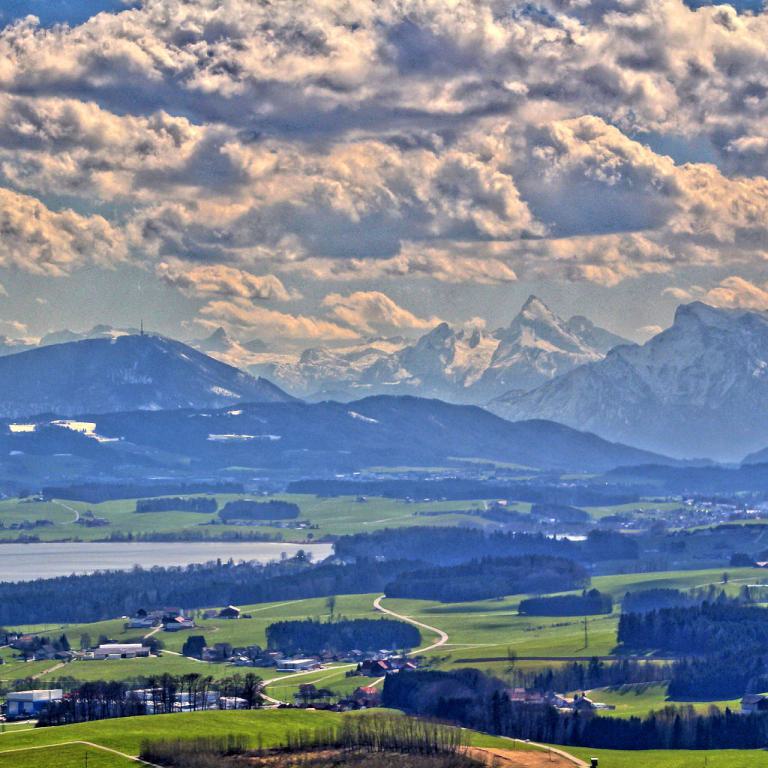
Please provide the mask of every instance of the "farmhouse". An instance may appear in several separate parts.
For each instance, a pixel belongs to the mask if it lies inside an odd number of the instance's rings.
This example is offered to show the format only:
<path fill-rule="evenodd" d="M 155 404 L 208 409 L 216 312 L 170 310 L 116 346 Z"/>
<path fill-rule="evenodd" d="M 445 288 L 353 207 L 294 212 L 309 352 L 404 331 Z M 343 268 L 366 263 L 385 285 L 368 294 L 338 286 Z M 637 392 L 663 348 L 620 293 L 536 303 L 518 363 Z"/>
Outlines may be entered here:
<path fill-rule="evenodd" d="M 741 700 L 741 712 L 744 714 L 749 714 L 768 711 L 768 696 L 761 694 L 745 694 Z"/>
<path fill-rule="evenodd" d="M 146 629 L 154 627 L 157 623 L 156 619 L 147 615 L 145 611 L 143 616 L 138 614 L 129 619 L 126 625 L 126 628 L 131 629 Z"/>
<path fill-rule="evenodd" d="M 36 689 L 8 693 L 6 697 L 6 716 L 10 719 L 15 719 L 36 716 L 52 703 L 63 701 L 63 691 L 59 689 Z"/>
<path fill-rule="evenodd" d="M 228 619 L 239 619 L 241 614 L 240 609 L 234 606 L 230 605 L 220 610 L 217 618 Z"/>
<path fill-rule="evenodd" d="M 385 659 L 368 659 L 359 664 L 357 669 L 357 673 L 363 676 L 372 677 L 379 677 L 394 674 L 403 671 L 414 671 L 419 667 L 415 661 L 402 657 L 392 657 Z"/>
<path fill-rule="evenodd" d="M 361 686 L 354 691 L 351 698 L 356 706 L 366 708 L 379 706 L 381 703 L 381 691 L 375 686 Z"/>
<path fill-rule="evenodd" d="M 150 654 L 150 648 L 139 643 L 110 643 L 100 645 L 93 651 L 93 658 L 96 660 L 119 659 L 125 659 L 141 657 L 148 657 Z"/>
<path fill-rule="evenodd" d="M 195 627 L 195 623 L 193 619 L 179 615 L 164 621 L 164 631 L 169 632 L 174 632 L 187 629 L 191 629 Z"/>

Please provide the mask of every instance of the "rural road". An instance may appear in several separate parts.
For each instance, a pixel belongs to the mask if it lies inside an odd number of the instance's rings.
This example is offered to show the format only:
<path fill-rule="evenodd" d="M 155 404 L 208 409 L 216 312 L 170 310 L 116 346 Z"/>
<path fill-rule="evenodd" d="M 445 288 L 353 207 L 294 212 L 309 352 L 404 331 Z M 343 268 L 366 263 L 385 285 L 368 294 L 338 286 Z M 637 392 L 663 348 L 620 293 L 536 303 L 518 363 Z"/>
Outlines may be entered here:
<path fill-rule="evenodd" d="M 437 634 L 439 638 L 436 642 L 428 646 L 413 651 L 413 653 L 424 653 L 444 645 L 448 642 L 449 638 L 448 634 L 440 629 L 418 621 L 412 618 L 395 612 L 382 606 L 381 602 L 386 596 L 382 595 L 374 600 L 374 608 L 381 612 Z"/>
<path fill-rule="evenodd" d="M 80 519 L 80 514 L 78 510 L 64 503 L 54 499 L 53 503 L 60 507 L 64 508 L 73 513 L 74 517 L 72 521 L 67 521 L 62 524 L 70 524 L 77 523 Z"/>
<path fill-rule="evenodd" d="M 429 645 L 413 651 L 414 654 L 427 652 L 446 644 L 449 639 L 448 634 L 440 629 L 423 623 L 404 615 L 398 614 L 382 606 L 381 601 L 387 596 L 381 595 L 374 600 L 373 606 L 375 610 L 432 632 L 438 636 L 438 640 Z M 318 670 L 311 670 L 306 672 L 294 673 L 290 677 L 284 676 L 263 681 L 262 697 L 273 706 L 278 706 L 284 702 L 268 695 L 265 690 L 271 683 L 283 682 L 303 675 L 314 674 Z M 328 669 L 339 670 L 353 668 L 358 665 L 356 663 L 336 666 Z M 384 678 L 380 678 L 375 684 L 379 683 Z"/>

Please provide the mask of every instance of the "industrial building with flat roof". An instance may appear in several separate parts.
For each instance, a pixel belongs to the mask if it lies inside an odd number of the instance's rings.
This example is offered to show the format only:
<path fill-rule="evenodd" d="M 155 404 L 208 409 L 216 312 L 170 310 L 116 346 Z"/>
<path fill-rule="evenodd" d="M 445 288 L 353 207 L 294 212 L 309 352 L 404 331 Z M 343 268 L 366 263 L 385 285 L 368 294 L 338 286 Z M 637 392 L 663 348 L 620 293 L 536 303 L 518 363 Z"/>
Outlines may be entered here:
<path fill-rule="evenodd" d="M 60 702 L 63 698 L 63 691 L 59 689 L 36 689 L 23 691 L 11 692 L 6 695 L 6 717 L 10 719 L 16 719 L 36 716 L 52 703 Z"/>

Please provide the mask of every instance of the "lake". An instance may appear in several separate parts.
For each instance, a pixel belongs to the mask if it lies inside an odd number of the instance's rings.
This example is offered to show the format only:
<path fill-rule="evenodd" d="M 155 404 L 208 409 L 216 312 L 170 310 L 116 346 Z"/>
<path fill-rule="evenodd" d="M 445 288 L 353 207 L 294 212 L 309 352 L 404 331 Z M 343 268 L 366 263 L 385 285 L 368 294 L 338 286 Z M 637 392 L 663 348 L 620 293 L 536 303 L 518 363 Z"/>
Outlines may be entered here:
<path fill-rule="evenodd" d="M 304 545 L 270 542 L 145 542 L 139 543 L 65 542 L 60 543 L 0 544 L 0 581 L 21 581 L 66 575 L 89 573 L 98 570 L 130 570 L 135 564 L 144 567 L 182 565 L 208 562 L 216 558 L 265 562 L 280 559 L 282 552 L 290 557 L 300 549 L 311 552 L 316 562 L 332 554 L 332 544 L 314 544 Z"/>

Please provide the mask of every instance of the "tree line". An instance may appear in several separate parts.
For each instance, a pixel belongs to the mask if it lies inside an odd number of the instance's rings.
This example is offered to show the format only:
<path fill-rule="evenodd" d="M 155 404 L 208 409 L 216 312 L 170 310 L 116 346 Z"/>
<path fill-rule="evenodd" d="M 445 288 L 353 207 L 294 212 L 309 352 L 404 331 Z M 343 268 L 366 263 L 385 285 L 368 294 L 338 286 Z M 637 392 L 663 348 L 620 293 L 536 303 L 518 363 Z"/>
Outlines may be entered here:
<path fill-rule="evenodd" d="M 122 571 L 106 571 L 85 575 L 72 575 L 25 582 L 0 582 L 0 625 L 12 626 L 21 624 L 91 622 L 112 618 L 116 615 L 133 615 L 137 610 L 169 605 L 190 609 L 216 605 L 247 604 L 346 594 L 380 593 L 393 577 L 406 570 L 413 570 L 418 564 L 406 561 L 381 562 L 373 559 L 347 564 L 323 563 L 313 566 L 307 556 L 300 550 L 295 557 L 270 564 L 222 562 Z"/>
<path fill-rule="evenodd" d="M 486 558 L 452 566 L 439 566 L 401 573 L 385 587 L 386 597 L 434 600 L 445 602 L 466 602 L 493 598 L 518 593 L 564 591 L 585 586 L 590 580 L 584 567 L 564 558 L 539 555 L 530 555 L 522 557 Z"/>
<path fill-rule="evenodd" d="M 681 607 L 690 606 L 704 601 L 691 594 L 677 589 L 669 588 L 653 588 L 636 592 L 627 592 L 622 599 L 622 611 L 626 613 L 643 613 L 664 608 Z"/>
<path fill-rule="evenodd" d="M 272 520 L 295 519 L 300 516 L 300 509 L 297 504 L 279 500 L 272 500 L 261 502 L 245 499 L 229 501 L 218 514 L 220 519 L 224 522 L 229 522 L 235 520 Z"/>
<path fill-rule="evenodd" d="M 243 494 L 245 489 L 241 483 L 223 482 L 188 482 L 131 482 L 109 483 L 88 482 L 63 486 L 51 486 L 43 487 L 42 494 L 47 500 L 52 498 L 93 503 L 135 498 L 198 494 Z"/>
<path fill-rule="evenodd" d="M 356 650 L 367 652 L 382 649 L 403 650 L 419 647 L 421 640 L 421 634 L 415 626 L 404 622 L 385 618 L 375 619 L 339 619 L 324 622 L 315 619 L 279 621 L 269 625 L 266 630 L 267 644 L 270 649 L 281 651 L 288 655 L 304 654 L 318 655 L 324 652 L 338 654 Z"/>
<path fill-rule="evenodd" d="M 747 693 L 759 693 L 768 690 L 768 655 L 763 645 L 750 648 L 738 647 L 703 656 L 682 658 L 673 665 L 668 688 L 669 697 L 680 700 L 703 699 L 729 699 L 739 697 Z"/>
<path fill-rule="evenodd" d="M 488 532 L 473 528 L 415 526 L 407 529 L 383 529 L 369 533 L 354 534 L 340 537 L 334 544 L 334 551 L 339 558 L 348 561 L 353 561 L 358 558 L 371 558 L 423 560 L 440 565 L 452 565 L 486 557 L 503 557 L 529 555 L 545 555 L 575 559 L 578 552 L 576 544 L 570 540 L 550 538 L 542 534 Z"/>
<path fill-rule="evenodd" d="M 660 650 L 678 652 L 686 655 L 716 653 L 725 648 L 749 648 L 768 644 L 768 609 L 752 606 L 745 606 L 723 595 L 714 602 L 705 602 L 693 606 L 666 608 L 640 613 L 626 613 L 621 615 L 618 626 L 617 641 L 626 648 L 641 650 Z"/>
<path fill-rule="evenodd" d="M 487 557 L 504 557 L 530 555 L 545 555 L 568 558 L 583 563 L 590 563 L 622 559 L 638 559 L 640 550 L 637 540 L 616 532 L 594 530 L 589 532 L 584 541 L 552 538 L 539 533 L 501 532 L 488 533 L 482 530 L 459 527 L 414 527 L 406 529 L 384 529 L 368 533 L 340 537 L 333 545 L 337 556 L 345 560 L 353 560 L 358 557 L 382 557 L 386 559 L 400 559 L 426 560 L 439 565 L 449 565 Z"/>
<path fill-rule="evenodd" d="M 565 486 L 541 484 L 526 482 L 492 484 L 472 479 L 451 478 L 442 480 L 394 479 L 357 481 L 338 479 L 308 479 L 289 482 L 287 489 L 288 493 L 311 494 L 327 497 L 359 495 L 406 499 L 439 499 L 444 500 L 509 499 L 544 504 L 557 504 L 577 506 L 596 506 L 619 505 L 637 502 L 640 497 L 632 488 L 632 492 L 607 486 Z"/>
<path fill-rule="evenodd" d="M 538 597 L 525 599 L 520 602 L 518 610 L 520 614 L 540 616 L 575 616 L 609 614 L 613 611 L 613 600 L 611 596 L 596 589 L 585 590 L 579 595 L 569 595 L 546 597 Z"/>
<path fill-rule="evenodd" d="M 386 677 L 384 685 L 382 702 L 384 706 L 402 709 L 408 713 L 434 718 L 501 735 L 540 742 L 623 750 L 663 749 L 759 749 L 768 745 L 768 714 L 743 715 L 713 707 L 705 714 L 698 714 L 692 706 L 669 706 L 643 717 L 618 718 L 602 716 L 596 712 L 560 711 L 545 704 L 523 704 L 511 699 L 503 682 L 471 668 L 452 672 L 423 671 Z"/>
<path fill-rule="evenodd" d="M 212 514 L 216 512 L 218 508 L 218 504 L 216 499 L 212 497 L 201 496 L 191 497 L 177 497 L 165 497 L 142 499 L 137 500 L 135 511 L 139 513 L 174 511 L 183 511 Z"/>
<path fill-rule="evenodd" d="M 289 730 L 283 744 L 266 749 L 260 744 L 254 747 L 245 736 L 205 737 L 143 740 L 139 757 L 148 763 L 176 768 L 221 768 L 232 765 L 234 757 L 247 755 L 249 764 L 260 766 L 308 766 L 312 768 L 329 768 L 340 764 L 373 766 L 380 768 L 396 764 L 405 768 L 476 768 L 479 764 L 464 755 L 469 740 L 462 730 L 448 725 L 394 715 L 377 714 L 342 719 L 338 725 L 322 728 Z M 328 754 L 332 752 L 342 752 L 343 756 Z"/>
<path fill-rule="evenodd" d="M 235 697 L 242 700 L 242 708 L 251 709 L 262 706 L 262 679 L 252 673 L 237 675 L 215 681 L 212 676 L 190 673 L 177 676 L 166 674 L 144 678 L 139 689 L 125 681 L 98 681 L 82 683 L 68 691 L 67 695 L 59 702 L 53 702 L 42 711 L 38 719 L 38 726 L 51 726 L 115 718 L 153 714 L 167 714 L 178 710 L 180 697 L 185 702 L 185 708 L 193 711 L 211 708 L 210 699 L 212 694 L 222 698 Z"/>
<path fill-rule="evenodd" d="M 530 689 L 541 691 L 581 691 L 601 687 L 663 682 L 668 681 L 672 675 L 672 664 L 652 661 L 639 661 L 631 659 L 623 659 L 607 662 L 594 657 L 585 662 L 574 662 L 532 671 L 515 670 L 515 676 L 518 683 Z"/>

